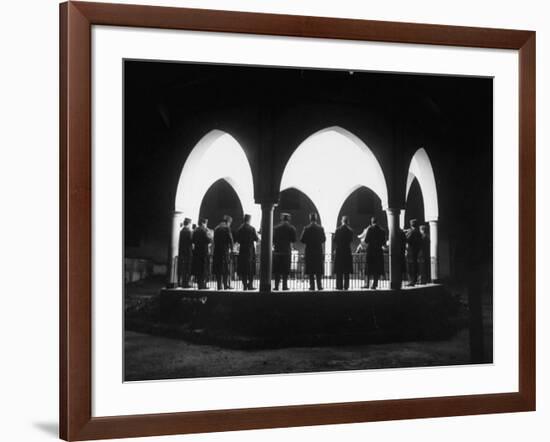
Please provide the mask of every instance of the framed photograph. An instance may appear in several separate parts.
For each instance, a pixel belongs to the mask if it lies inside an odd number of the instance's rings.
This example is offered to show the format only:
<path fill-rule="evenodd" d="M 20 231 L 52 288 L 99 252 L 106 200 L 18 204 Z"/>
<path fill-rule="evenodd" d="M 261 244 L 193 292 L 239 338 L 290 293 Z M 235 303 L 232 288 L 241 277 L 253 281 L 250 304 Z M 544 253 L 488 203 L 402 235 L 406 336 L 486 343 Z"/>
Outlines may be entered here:
<path fill-rule="evenodd" d="M 115 4 L 70 2 L 60 5 L 60 437 L 69 441 L 525 411 L 535 411 L 535 32 L 525 31 Z"/>

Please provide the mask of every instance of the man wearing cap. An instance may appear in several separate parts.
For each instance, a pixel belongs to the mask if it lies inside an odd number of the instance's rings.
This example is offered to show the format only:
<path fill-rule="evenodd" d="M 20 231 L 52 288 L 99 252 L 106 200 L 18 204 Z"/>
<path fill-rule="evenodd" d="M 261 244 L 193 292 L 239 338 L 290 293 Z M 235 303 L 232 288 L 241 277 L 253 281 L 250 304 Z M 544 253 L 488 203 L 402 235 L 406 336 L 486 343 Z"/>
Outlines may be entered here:
<path fill-rule="evenodd" d="M 251 215 L 245 214 L 243 224 L 238 229 L 236 233 L 235 240 L 239 245 L 239 252 L 237 264 L 237 272 L 242 280 L 243 290 L 254 290 L 253 283 L 253 279 L 255 274 L 256 262 L 255 244 L 259 239 L 259 238 L 255 229 L 250 223 L 251 219 Z"/>
<path fill-rule="evenodd" d="M 217 285 L 217 290 L 230 289 L 230 276 L 231 256 L 234 246 L 232 233 L 230 228 L 232 221 L 232 217 L 228 215 L 225 215 L 219 225 L 215 228 L 213 236 L 213 256 L 212 269 L 213 273 L 216 277 Z"/>
<path fill-rule="evenodd" d="M 418 257 L 422 244 L 422 237 L 418 227 L 418 223 L 416 219 L 410 219 L 410 229 L 405 230 L 406 242 L 407 246 L 406 251 L 407 268 L 408 272 L 409 280 L 408 286 L 412 287 L 417 283 L 418 275 Z"/>
<path fill-rule="evenodd" d="M 353 262 L 351 245 L 354 238 L 353 230 L 349 226 L 349 219 L 347 216 L 343 216 L 341 220 L 341 225 L 336 230 L 334 236 L 333 243 L 335 251 L 334 266 L 334 271 L 336 275 L 336 288 L 339 290 L 349 290 L 350 275 L 353 271 Z"/>
<path fill-rule="evenodd" d="M 367 229 L 364 241 L 366 245 L 366 287 L 368 287 L 371 277 L 373 281 L 371 288 L 376 290 L 378 283 L 379 277 L 384 274 L 384 264 L 383 247 L 385 243 L 385 232 L 382 228 L 378 226 L 377 221 L 375 217 L 371 217 L 371 223 Z"/>
<path fill-rule="evenodd" d="M 326 239 L 325 233 L 323 227 L 318 224 L 317 214 L 312 212 L 309 216 L 310 224 L 304 228 L 300 241 L 305 244 L 305 274 L 309 276 L 309 290 L 315 290 L 315 280 L 317 283 L 317 290 L 323 290 L 322 283 L 322 276 L 324 273 L 324 261 L 323 244 L 325 243 Z"/>
<path fill-rule="evenodd" d="M 191 267 L 193 252 L 192 232 L 191 227 L 191 219 L 185 218 L 179 235 L 178 254 L 178 286 L 185 288 L 190 288 L 190 283 Z"/>
<path fill-rule="evenodd" d="M 198 287 L 198 289 L 206 289 L 207 287 L 206 283 L 209 273 L 209 245 L 212 241 L 212 236 L 211 232 L 207 227 L 208 220 L 204 218 L 201 218 L 198 225 L 194 231 L 192 236 L 193 246 L 193 253 L 192 272 L 195 277 Z"/>
<path fill-rule="evenodd" d="M 288 285 L 288 277 L 290 273 L 291 261 L 292 244 L 296 242 L 297 236 L 295 227 L 290 222 L 290 214 L 286 213 L 281 213 L 281 221 L 273 230 L 273 245 L 274 249 L 273 258 L 273 272 L 275 279 L 275 290 L 278 290 L 281 278 L 283 281 L 283 290 L 289 290 Z"/>

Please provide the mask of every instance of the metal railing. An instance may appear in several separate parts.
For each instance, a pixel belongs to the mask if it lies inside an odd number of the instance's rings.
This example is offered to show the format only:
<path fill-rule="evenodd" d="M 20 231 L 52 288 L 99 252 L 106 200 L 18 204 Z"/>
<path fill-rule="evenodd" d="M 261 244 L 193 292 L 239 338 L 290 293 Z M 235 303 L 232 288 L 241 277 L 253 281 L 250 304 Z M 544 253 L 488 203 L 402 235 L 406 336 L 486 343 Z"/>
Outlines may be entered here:
<path fill-rule="evenodd" d="M 292 291 L 302 291 L 309 290 L 309 276 L 305 274 L 305 254 L 294 251 L 291 256 L 290 273 L 288 277 L 288 288 Z M 366 253 L 352 253 L 353 266 L 353 270 L 350 276 L 349 290 L 359 290 L 365 286 Z M 336 277 L 333 270 L 334 263 L 331 255 L 325 255 L 325 261 L 324 274 L 321 279 L 323 290 L 336 290 Z M 231 289 L 239 291 L 243 289 L 243 286 L 240 277 L 237 273 L 237 264 L 238 254 L 234 252 L 231 256 L 229 277 Z M 384 254 L 384 274 L 379 277 L 378 288 L 386 289 L 390 287 L 389 276 L 389 258 L 387 254 Z M 206 281 L 207 289 L 218 289 L 215 275 L 212 272 L 212 255 L 209 255 L 209 270 Z M 256 259 L 256 269 L 253 284 L 254 288 L 258 289 L 259 285 L 259 278 L 260 268 L 259 256 Z M 191 278 L 191 285 L 195 290 L 197 285 L 193 278 Z M 177 267 L 177 257 L 175 257 L 172 265 Z M 174 275 L 178 269 L 174 266 Z M 272 287 L 274 287 L 274 282 L 272 279 Z"/>

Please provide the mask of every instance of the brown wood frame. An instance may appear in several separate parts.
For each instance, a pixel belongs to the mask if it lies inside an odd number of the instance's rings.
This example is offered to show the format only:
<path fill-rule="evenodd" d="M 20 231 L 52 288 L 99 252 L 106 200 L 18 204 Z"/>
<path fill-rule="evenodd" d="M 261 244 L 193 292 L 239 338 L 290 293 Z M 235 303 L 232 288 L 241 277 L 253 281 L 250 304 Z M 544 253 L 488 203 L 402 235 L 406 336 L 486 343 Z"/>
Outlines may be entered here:
<path fill-rule="evenodd" d="M 60 437 L 67 440 L 82 440 L 329 424 L 536 410 L 535 374 L 535 32 L 509 30 L 268 14 L 98 3 L 69 2 L 60 5 Z M 323 404 L 123 416 L 92 417 L 91 412 L 91 191 L 91 25 L 108 25 L 272 35 L 509 49 L 519 51 L 519 275 L 519 392 L 446 397 Z"/>

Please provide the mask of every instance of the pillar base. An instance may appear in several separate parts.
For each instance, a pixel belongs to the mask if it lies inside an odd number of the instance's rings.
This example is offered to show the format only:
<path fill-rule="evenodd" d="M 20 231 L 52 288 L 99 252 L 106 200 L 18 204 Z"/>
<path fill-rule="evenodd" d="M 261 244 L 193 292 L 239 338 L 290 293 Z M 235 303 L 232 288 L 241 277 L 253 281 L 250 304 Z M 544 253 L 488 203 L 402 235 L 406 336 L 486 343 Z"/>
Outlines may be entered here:
<path fill-rule="evenodd" d="M 270 293 L 272 291 L 272 287 L 270 283 L 269 285 L 260 284 L 259 289 L 260 292 L 265 293 Z"/>

